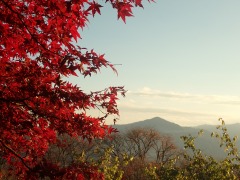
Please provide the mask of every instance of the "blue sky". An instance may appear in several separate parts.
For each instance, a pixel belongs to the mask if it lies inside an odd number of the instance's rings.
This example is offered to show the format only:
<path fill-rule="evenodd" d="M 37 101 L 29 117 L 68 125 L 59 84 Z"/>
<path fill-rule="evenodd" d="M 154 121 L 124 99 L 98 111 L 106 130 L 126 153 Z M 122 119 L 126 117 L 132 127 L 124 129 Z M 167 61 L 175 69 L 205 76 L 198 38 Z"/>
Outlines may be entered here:
<path fill-rule="evenodd" d="M 181 125 L 188 126 L 192 126 L 202 124 L 217 124 L 217 120 L 220 116 L 228 123 L 233 123 L 240 122 L 240 25 L 240 0 L 234 0 L 228 1 L 224 0 L 160 0 L 155 3 L 144 3 L 144 9 L 139 8 L 134 10 L 134 17 L 128 18 L 126 24 L 117 19 L 117 14 L 110 6 L 106 5 L 102 9 L 102 15 L 91 19 L 88 25 L 81 34 L 82 38 L 78 43 L 83 47 L 92 48 L 99 53 L 104 53 L 109 61 L 115 64 L 122 64 L 122 66 L 117 66 L 118 76 L 109 69 L 103 69 L 101 73 L 90 78 L 75 78 L 72 80 L 85 90 L 100 90 L 110 86 L 124 86 L 128 91 L 127 96 L 119 101 L 120 117 L 119 124 L 125 124 L 157 116 L 161 117 Z"/>

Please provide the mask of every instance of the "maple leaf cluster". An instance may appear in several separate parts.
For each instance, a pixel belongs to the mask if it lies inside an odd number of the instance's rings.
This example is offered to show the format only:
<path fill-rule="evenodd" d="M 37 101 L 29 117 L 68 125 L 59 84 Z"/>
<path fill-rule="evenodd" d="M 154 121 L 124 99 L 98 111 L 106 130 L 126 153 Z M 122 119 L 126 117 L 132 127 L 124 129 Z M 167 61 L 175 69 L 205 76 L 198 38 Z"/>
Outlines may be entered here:
<path fill-rule="evenodd" d="M 49 163 L 44 157 L 50 143 L 55 143 L 58 134 L 62 134 L 66 133 L 72 136 L 77 136 L 91 140 L 94 138 L 102 138 L 116 130 L 105 124 L 105 120 L 109 115 L 114 114 L 118 115 L 117 103 L 116 102 L 119 94 L 124 95 L 125 91 L 122 87 L 112 87 L 96 92 L 86 93 L 79 87 L 67 81 L 64 77 L 77 76 L 91 76 L 92 73 L 97 73 L 103 67 L 111 67 L 115 72 L 114 66 L 105 59 L 104 55 L 98 54 L 92 50 L 88 50 L 74 44 L 81 36 L 79 32 L 79 28 L 83 29 L 88 21 L 89 16 L 93 16 L 97 13 L 100 14 L 101 5 L 95 1 L 85 0 L 39 0 L 35 1 L 31 0 L 0 0 L 0 118 L 1 122 L 0 131 L 0 154 L 11 167 L 12 172 L 22 179 L 35 179 L 46 176 L 52 179 L 62 178 L 71 179 L 83 179 L 87 177 L 97 179 L 103 179 L 102 175 L 98 173 L 97 167 L 91 167 L 87 164 L 78 165 L 64 168 L 58 165 Z M 106 0 L 118 11 L 118 17 L 125 21 L 126 16 L 132 16 L 132 6 L 142 6 L 141 0 Z M 99 109 L 105 113 L 99 117 L 93 117 L 87 114 L 86 110 L 90 109 Z"/>

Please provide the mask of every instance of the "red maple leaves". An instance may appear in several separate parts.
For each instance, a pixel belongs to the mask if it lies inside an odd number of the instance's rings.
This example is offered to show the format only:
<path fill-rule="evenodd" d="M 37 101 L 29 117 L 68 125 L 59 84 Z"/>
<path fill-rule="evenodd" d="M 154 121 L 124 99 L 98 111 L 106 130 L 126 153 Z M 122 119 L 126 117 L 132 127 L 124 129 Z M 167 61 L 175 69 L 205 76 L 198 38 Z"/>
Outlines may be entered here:
<path fill-rule="evenodd" d="M 112 114 L 118 114 L 117 103 L 117 95 L 126 93 L 122 87 L 111 87 L 101 91 L 88 94 L 83 92 L 80 88 L 63 79 L 63 77 L 76 76 L 78 75 L 89 76 L 93 73 L 97 73 L 102 67 L 110 67 L 115 71 L 113 65 L 106 60 L 103 55 L 99 55 L 92 50 L 88 51 L 84 48 L 74 45 L 73 40 L 77 41 L 80 37 L 79 28 L 84 28 L 90 15 L 100 14 L 101 5 L 94 1 L 82 0 L 40 0 L 36 1 L 28 0 L 23 1 L 19 0 L 10 1 L 6 0 L 0 0 L 0 116 L 1 123 L 0 130 L 0 154 L 11 166 L 12 171 L 17 174 L 20 178 L 31 179 L 47 176 L 53 179 L 64 177 L 82 179 L 88 174 L 92 177 L 99 179 L 104 178 L 97 171 L 96 167 L 91 167 L 86 164 L 63 168 L 58 165 L 50 164 L 44 159 L 44 155 L 48 148 L 50 143 L 55 143 L 57 134 L 67 133 L 72 136 L 79 136 L 83 138 L 91 139 L 97 137 L 103 137 L 115 130 L 105 124 L 105 119 Z M 128 16 L 132 16 L 132 6 L 142 6 L 140 0 L 119 1 L 112 0 L 109 1 L 118 12 L 118 17 L 124 20 Z M 93 117 L 87 114 L 86 110 L 91 109 L 100 109 L 104 114 L 100 117 Z"/>

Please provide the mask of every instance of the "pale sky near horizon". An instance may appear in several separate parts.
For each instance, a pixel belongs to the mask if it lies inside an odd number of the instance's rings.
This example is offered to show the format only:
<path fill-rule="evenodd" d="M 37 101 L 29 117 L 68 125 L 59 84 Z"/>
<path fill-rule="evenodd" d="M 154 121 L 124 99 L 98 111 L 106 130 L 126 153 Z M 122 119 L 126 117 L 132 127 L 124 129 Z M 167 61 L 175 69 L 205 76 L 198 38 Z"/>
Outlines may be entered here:
<path fill-rule="evenodd" d="M 81 34 L 83 39 L 78 42 L 83 47 L 92 48 L 100 54 L 104 53 L 106 58 L 114 64 L 123 64 L 116 67 L 118 71 L 118 76 L 109 69 L 103 69 L 100 74 L 92 76 L 91 78 L 74 78 L 73 81 L 78 83 L 80 87 L 87 91 L 92 90 L 100 90 L 110 86 L 124 86 L 128 92 L 125 98 L 121 98 L 119 102 L 120 120 L 116 123 L 121 124 L 130 123 L 150 118 L 157 116 L 184 126 L 193 126 L 203 124 L 217 124 L 220 117 L 224 119 L 228 124 L 240 122 L 240 9 L 240 0 L 234 0 L 228 1 L 224 0 L 159 0 L 154 3 L 144 3 L 144 9 L 139 8 L 133 10 L 134 17 L 127 18 L 127 22 L 125 25 L 121 20 L 117 20 L 117 14 L 111 7 L 106 6 L 103 2 L 102 15 L 97 15 L 94 19 L 90 19 L 88 26 Z"/>

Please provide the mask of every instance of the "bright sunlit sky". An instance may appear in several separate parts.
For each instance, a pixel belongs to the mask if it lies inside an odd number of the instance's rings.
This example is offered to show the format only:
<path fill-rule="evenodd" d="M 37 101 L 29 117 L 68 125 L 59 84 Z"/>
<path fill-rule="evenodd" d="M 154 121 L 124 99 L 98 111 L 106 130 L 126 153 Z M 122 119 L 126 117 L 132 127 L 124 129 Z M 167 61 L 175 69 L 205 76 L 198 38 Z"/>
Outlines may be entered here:
<path fill-rule="evenodd" d="M 90 19 L 88 26 L 81 34 L 83 39 L 78 42 L 83 47 L 92 48 L 100 54 L 105 54 L 106 59 L 115 64 L 123 64 L 116 67 L 118 71 L 118 76 L 109 69 L 102 69 L 101 73 L 90 78 L 74 78 L 73 81 L 78 83 L 80 87 L 87 91 L 100 90 L 110 86 L 124 86 L 128 91 L 125 98 L 121 98 L 119 102 L 120 120 L 116 123 L 121 124 L 130 123 L 158 116 L 175 123 L 185 126 L 193 126 L 203 124 L 217 124 L 220 116 L 228 123 L 240 123 L 240 9 L 240 0 L 160 0 L 155 3 L 144 3 L 144 9 L 139 8 L 134 10 L 134 17 L 128 18 L 126 24 L 117 19 L 116 11 L 109 6 L 102 7 L 102 15 L 97 15 L 94 19 Z"/>

